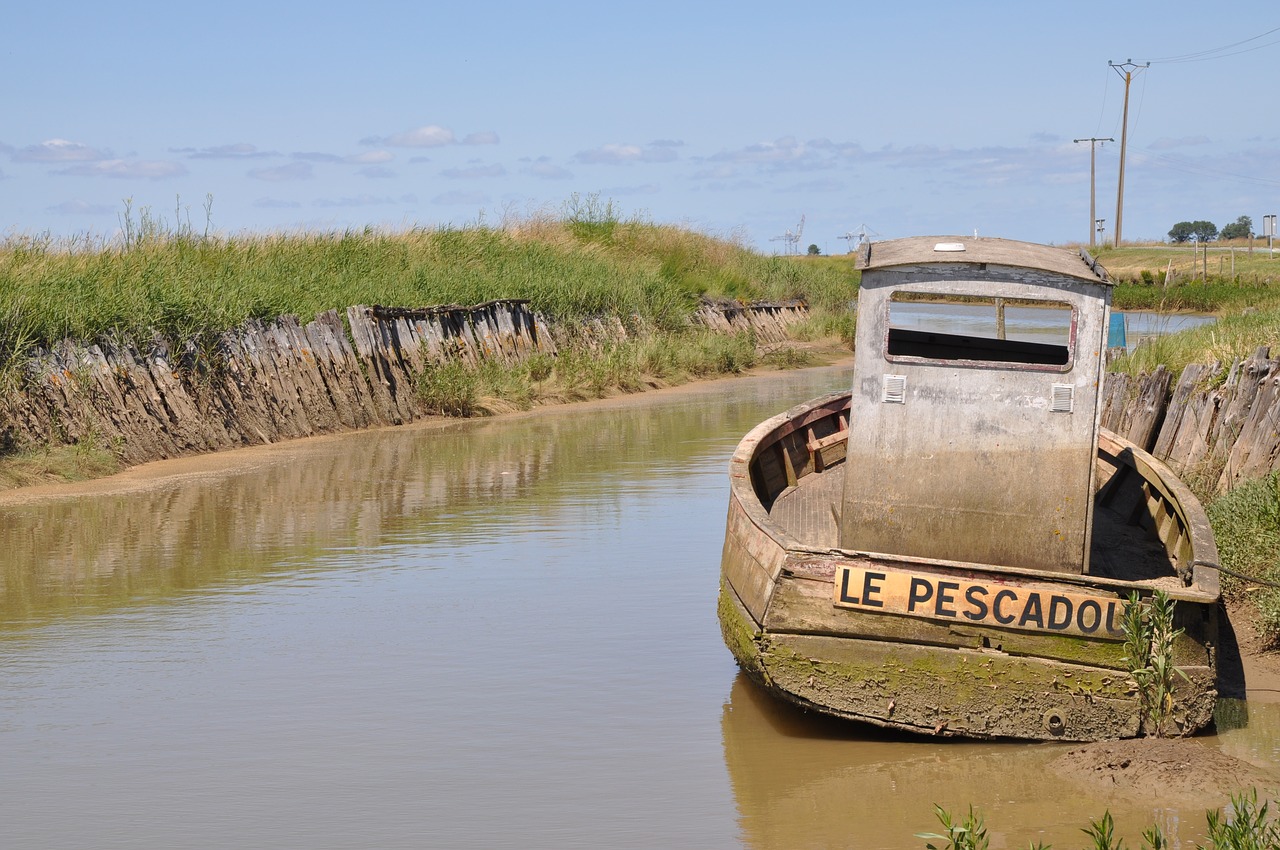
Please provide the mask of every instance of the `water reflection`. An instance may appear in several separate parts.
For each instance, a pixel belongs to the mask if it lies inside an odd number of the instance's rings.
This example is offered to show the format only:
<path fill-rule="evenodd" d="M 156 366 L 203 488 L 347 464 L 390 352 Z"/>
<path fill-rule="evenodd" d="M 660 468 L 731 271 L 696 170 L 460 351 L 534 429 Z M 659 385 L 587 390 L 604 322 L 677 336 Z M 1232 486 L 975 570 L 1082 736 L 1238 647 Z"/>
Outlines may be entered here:
<path fill-rule="evenodd" d="M 902 302 L 893 304 L 893 322 L 896 327 L 988 338 L 997 337 L 997 316 L 995 307 L 988 304 Z M 1070 332 L 1070 311 L 1015 305 L 1005 305 L 1005 338 L 1019 341 L 1067 344 Z M 1143 311 L 1126 311 L 1117 313 L 1123 318 L 1127 348 L 1131 350 L 1143 341 L 1216 322 L 1216 316 L 1197 314 L 1166 314 Z"/>
<path fill-rule="evenodd" d="M 438 429 L 391 429 L 267 451 L 249 471 L 174 480 L 152 490 L 0 508 L 0 750 L 6 755 L 0 782 L 6 841 L 20 847 L 736 848 L 921 847 L 914 833 L 933 829 L 932 804 L 983 807 L 1004 848 L 1042 837 L 1058 846 L 1077 846 L 1086 821 L 1109 806 L 1132 837 L 1154 818 L 1183 817 L 1197 829 L 1204 815 L 1117 803 L 1087 789 L 1071 789 L 1043 771 L 1053 747 L 922 741 L 860 731 L 776 705 L 739 676 L 714 619 L 730 452 L 743 433 L 767 416 L 848 382 L 839 369 L 714 385 L 701 391 Z M 1280 717 L 1252 705 L 1247 726 L 1219 736 L 1227 750 L 1273 765 Z M 1183 846 L 1199 833 L 1177 824 Z"/>
<path fill-rule="evenodd" d="M 1136 837 L 1151 824 L 1159 824 L 1174 846 L 1190 847 L 1203 838 L 1205 808 L 1217 806 L 1218 800 L 1138 800 L 1077 783 L 1054 772 L 1049 763 L 1071 747 L 1056 744 L 986 743 L 924 739 L 875 730 L 865 730 L 804 712 L 770 697 L 739 673 L 722 714 L 725 759 L 737 803 L 744 844 L 757 850 L 816 847 L 905 848 L 924 845 L 911 839 L 916 833 L 937 831 L 932 811 L 935 804 L 962 815 L 971 804 L 984 813 L 993 847 L 1014 848 L 1041 841 L 1054 846 L 1078 846 L 1082 841 L 1080 830 L 1109 810 L 1115 819 L 1118 835 Z M 1261 706 L 1261 725 L 1205 742 L 1257 764 L 1275 767 L 1277 706 Z"/>
<path fill-rule="evenodd" d="M 588 415 L 531 416 L 523 420 L 483 421 L 427 430 L 389 430 L 357 434 L 312 445 L 302 457 L 264 455 L 259 469 L 242 474 L 184 479 L 152 491 L 0 508 L 0 550 L 7 553 L 0 568 L 0 627 L 13 628 L 75 611 L 110 609 L 222 582 L 249 583 L 273 573 L 338 564 L 395 560 L 397 549 L 439 538 L 456 547 L 492 538 L 496 528 L 478 520 L 496 504 L 503 505 L 502 535 L 515 536 L 558 525 L 555 515 L 587 509 L 608 517 L 628 492 L 679 486 L 683 465 L 699 457 L 720 457 L 729 436 L 748 427 L 759 403 L 750 395 L 713 404 L 687 399 L 639 416 L 631 404 L 596 408 Z M 837 375 L 824 378 L 823 389 L 843 383 Z M 659 453 L 669 466 L 651 462 Z"/>
<path fill-rule="evenodd" d="M 894 327 L 915 330 L 922 330 L 992 339 L 997 338 L 999 327 L 998 312 L 1002 311 L 1004 318 L 1004 338 L 1018 341 L 1047 343 L 1063 345 L 1068 344 L 1072 325 L 1072 315 L 1070 307 L 1055 304 L 1036 307 L 1008 304 L 998 306 L 986 303 L 940 303 L 903 301 L 892 303 L 891 321 Z"/>

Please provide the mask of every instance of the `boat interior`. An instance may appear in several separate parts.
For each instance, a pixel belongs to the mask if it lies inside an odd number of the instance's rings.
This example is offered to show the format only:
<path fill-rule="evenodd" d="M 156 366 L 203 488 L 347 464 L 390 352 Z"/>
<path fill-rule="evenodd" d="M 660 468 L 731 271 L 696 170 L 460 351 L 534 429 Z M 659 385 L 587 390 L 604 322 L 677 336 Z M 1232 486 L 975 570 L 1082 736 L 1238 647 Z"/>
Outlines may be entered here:
<path fill-rule="evenodd" d="M 1149 456 L 1104 430 L 1099 440 L 1091 549 L 1087 575 L 1122 581 L 1142 582 L 1145 586 L 1172 589 L 1192 585 L 1191 534 L 1181 503 L 1189 494 L 1172 492 Z M 772 521 L 783 533 L 816 549 L 838 548 L 839 514 L 845 483 L 845 447 L 849 436 L 848 411 L 830 403 L 815 407 L 812 414 L 795 419 L 761 441 L 751 466 L 752 488 Z"/>

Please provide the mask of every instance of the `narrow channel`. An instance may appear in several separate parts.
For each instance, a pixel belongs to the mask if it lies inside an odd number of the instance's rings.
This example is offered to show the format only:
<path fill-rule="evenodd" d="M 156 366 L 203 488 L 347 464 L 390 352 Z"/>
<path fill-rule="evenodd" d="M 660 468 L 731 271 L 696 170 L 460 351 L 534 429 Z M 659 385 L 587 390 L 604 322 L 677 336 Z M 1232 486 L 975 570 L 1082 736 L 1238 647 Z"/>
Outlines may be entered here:
<path fill-rule="evenodd" d="M 129 491 L 0 506 L 0 753 L 0 810 L 7 845 L 16 847 L 353 848 L 920 848 L 915 833 L 934 830 L 933 805 L 984 811 L 997 847 L 1082 844 L 1081 828 L 1108 808 L 1129 837 L 1156 821 L 1185 846 L 1202 835 L 1204 807 L 1199 802 L 1133 801 L 1067 785 L 1045 770 L 1060 746 L 961 742 L 893 736 L 815 718 L 772 702 L 740 675 L 719 634 L 715 608 L 727 496 L 726 458 L 755 423 L 798 402 L 845 386 L 844 369 L 816 369 L 493 420 L 360 433 L 251 451 L 227 471 L 177 474 Z M 1246 726 L 1220 734 L 1214 745 L 1275 767 L 1280 714 L 1258 705 Z"/>

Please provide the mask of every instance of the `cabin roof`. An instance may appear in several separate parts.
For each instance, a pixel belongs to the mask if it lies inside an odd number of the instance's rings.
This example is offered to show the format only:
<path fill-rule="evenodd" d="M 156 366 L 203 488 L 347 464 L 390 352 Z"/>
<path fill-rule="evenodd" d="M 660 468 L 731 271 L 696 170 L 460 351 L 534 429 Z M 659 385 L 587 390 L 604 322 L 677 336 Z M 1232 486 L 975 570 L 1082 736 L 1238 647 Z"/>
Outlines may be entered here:
<path fill-rule="evenodd" d="M 1043 270 L 1076 278 L 1097 284 L 1111 285 L 1111 281 L 1104 268 L 1083 249 L 1077 251 L 1032 243 L 987 237 L 927 236 L 865 243 L 859 250 L 856 262 L 857 269 L 870 270 L 912 265 L 941 264 L 987 264 Z"/>

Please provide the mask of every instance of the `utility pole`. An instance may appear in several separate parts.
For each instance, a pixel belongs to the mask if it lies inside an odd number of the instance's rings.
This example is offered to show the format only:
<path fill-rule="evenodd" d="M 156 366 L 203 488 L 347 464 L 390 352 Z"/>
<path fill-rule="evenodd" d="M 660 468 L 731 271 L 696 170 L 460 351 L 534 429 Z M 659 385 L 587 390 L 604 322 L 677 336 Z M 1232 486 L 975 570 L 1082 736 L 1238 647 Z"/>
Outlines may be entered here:
<path fill-rule="evenodd" d="M 1139 66 L 1130 59 L 1123 63 L 1109 62 L 1109 66 L 1117 71 L 1125 81 L 1125 92 L 1123 113 L 1122 134 L 1119 164 L 1119 173 L 1117 203 L 1117 211 L 1114 229 L 1114 243 L 1116 247 L 1120 247 L 1122 235 L 1122 216 L 1124 187 L 1125 159 L 1127 143 L 1127 122 L 1129 107 L 1129 89 L 1135 71 L 1139 72 L 1149 67 L 1150 63 Z"/>
<path fill-rule="evenodd" d="M 1095 207 L 1096 173 L 1096 147 L 1099 142 L 1114 142 L 1114 138 L 1089 138 L 1087 139 L 1074 139 L 1073 143 L 1089 142 L 1091 146 L 1091 180 L 1090 203 L 1090 247 L 1094 248 L 1096 244 L 1096 232 L 1099 230 Z"/>

